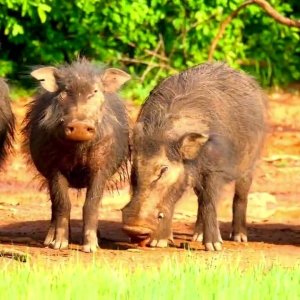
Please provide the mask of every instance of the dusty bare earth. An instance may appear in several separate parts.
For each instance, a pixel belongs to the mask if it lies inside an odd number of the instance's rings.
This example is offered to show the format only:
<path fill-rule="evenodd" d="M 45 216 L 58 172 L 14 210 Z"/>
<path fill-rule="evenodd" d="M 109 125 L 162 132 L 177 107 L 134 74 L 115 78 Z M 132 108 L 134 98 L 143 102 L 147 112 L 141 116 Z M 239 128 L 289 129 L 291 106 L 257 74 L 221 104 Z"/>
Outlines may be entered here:
<path fill-rule="evenodd" d="M 270 94 L 270 123 L 269 136 L 263 156 L 258 166 L 249 201 L 248 211 L 249 243 L 241 244 L 229 241 L 231 214 L 232 186 L 228 186 L 219 207 L 219 216 L 224 244 L 224 250 L 220 253 L 209 253 L 205 252 L 202 245 L 190 242 L 197 209 L 195 196 L 189 190 L 177 206 L 174 221 L 174 229 L 175 245 L 167 249 L 138 248 L 136 244 L 130 244 L 128 239 L 121 229 L 121 216 L 120 209 L 129 201 L 127 186 L 118 192 L 106 193 L 99 214 L 99 226 L 101 238 L 101 247 L 96 254 L 96 259 L 117 260 L 127 262 L 131 264 L 142 263 L 146 266 L 152 263 L 158 263 L 167 256 L 175 254 L 180 257 L 185 250 L 179 246 L 187 242 L 194 253 L 207 259 L 216 255 L 225 257 L 230 261 L 239 256 L 242 264 L 256 264 L 262 260 L 270 262 L 276 261 L 288 267 L 300 263 L 300 99 L 299 92 L 283 92 Z M 85 261 L 90 261 L 94 255 L 84 253 L 80 251 L 81 221 L 81 210 L 83 202 L 84 190 L 80 194 L 72 190 L 72 243 L 69 250 L 59 251 L 43 247 L 42 243 L 48 229 L 50 214 L 50 204 L 46 190 L 39 191 L 39 182 L 32 179 L 35 173 L 26 166 L 25 161 L 21 154 L 20 145 L 20 138 L 18 134 L 15 149 L 15 154 L 10 156 L 5 168 L 0 174 L 0 252 L 4 249 L 11 249 L 23 251 L 30 254 L 33 260 L 38 259 L 46 259 L 58 262 L 67 260 L 75 256 Z M 20 126 L 23 117 L 27 100 L 20 100 L 13 107 Z M 127 104 L 133 117 L 137 114 L 138 108 L 131 104 Z M 6 257 L 0 258 L 0 264 L 6 262 L 10 259 Z"/>

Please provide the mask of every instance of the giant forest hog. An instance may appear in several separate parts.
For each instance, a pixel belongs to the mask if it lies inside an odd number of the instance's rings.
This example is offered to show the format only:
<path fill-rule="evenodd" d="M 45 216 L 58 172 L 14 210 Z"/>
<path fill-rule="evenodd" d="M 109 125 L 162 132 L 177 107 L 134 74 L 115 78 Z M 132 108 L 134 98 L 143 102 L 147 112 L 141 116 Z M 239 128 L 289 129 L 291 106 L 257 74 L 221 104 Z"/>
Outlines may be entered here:
<path fill-rule="evenodd" d="M 30 74 L 41 82 L 42 89 L 29 106 L 25 121 L 24 133 L 25 137 L 25 148 L 38 171 L 44 178 L 47 184 L 52 204 L 51 226 L 43 244 L 52 246 L 55 250 L 68 247 L 69 239 L 71 203 L 68 194 L 68 187 L 79 189 L 87 187 L 86 198 L 83 209 L 83 251 L 88 252 L 94 252 L 98 246 L 97 234 L 98 214 L 98 207 L 107 181 L 122 165 L 128 158 L 128 142 L 129 132 L 128 121 L 125 107 L 116 92 L 130 77 L 127 73 L 115 68 L 103 69 L 95 66 L 83 59 L 58 68 L 45 67 L 35 70 Z"/>
<path fill-rule="evenodd" d="M 14 138 L 14 133 L 15 119 L 11 107 L 9 95 L 9 90 L 8 86 L 3 79 L 0 78 L 0 169 L 6 157 L 12 146 L 13 136 Z"/>
<path fill-rule="evenodd" d="M 131 185 L 132 191 L 131 200 L 123 210 L 124 229 L 132 238 L 148 241 L 152 247 L 166 247 L 171 236 L 171 224 L 175 204 L 182 195 L 188 185 L 193 188 L 198 198 L 198 212 L 193 239 L 204 243 L 206 250 L 221 250 L 221 237 L 218 226 L 216 206 L 223 186 L 230 181 L 235 181 L 235 189 L 233 205 L 232 238 L 238 242 L 247 241 L 246 218 L 247 197 L 251 184 L 254 167 L 261 151 L 265 134 L 266 101 L 261 89 L 254 79 L 242 72 L 234 70 L 222 63 L 205 63 L 166 79 L 153 90 L 142 107 L 133 134 L 133 161 L 131 177 Z"/>

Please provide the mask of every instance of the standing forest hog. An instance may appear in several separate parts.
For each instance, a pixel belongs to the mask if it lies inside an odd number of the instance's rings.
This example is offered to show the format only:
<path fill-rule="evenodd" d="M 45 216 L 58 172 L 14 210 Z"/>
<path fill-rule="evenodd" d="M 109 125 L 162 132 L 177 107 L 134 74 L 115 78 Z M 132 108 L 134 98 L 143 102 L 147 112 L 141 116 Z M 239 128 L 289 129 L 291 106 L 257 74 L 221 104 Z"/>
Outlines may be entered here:
<path fill-rule="evenodd" d="M 235 189 L 233 205 L 232 239 L 239 242 L 247 241 L 246 222 L 247 197 L 251 183 L 254 166 L 262 148 L 265 132 L 266 100 L 256 81 L 244 73 L 233 70 L 223 63 L 205 63 L 166 79 L 153 90 L 141 109 L 133 134 L 133 158 L 131 178 L 132 191 L 131 200 L 123 209 L 123 217 L 124 229 L 132 238 L 150 242 L 151 247 L 166 247 L 172 236 L 171 226 L 175 203 L 182 195 L 188 185 L 193 188 L 198 198 L 198 211 L 193 240 L 203 241 L 206 250 L 221 250 L 222 241 L 217 220 L 216 204 L 219 200 L 222 187 L 230 181 L 235 181 Z"/>
<path fill-rule="evenodd" d="M 79 189 L 87 187 L 86 198 L 83 209 L 83 252 L 94 252 L 98 246 L 97 236 L 98 210 L 100 200 L 107 180 L 125 164 L 128 156 L 128 145 L 129 131 L 127 113 L 124 105 L 115 92 L 131 77 L 126 73 L 116 68 L 103 69 L 93 66 L 87 60 L 83 59 L 59 68 L 49 67 L 39 68 L 30 74 L 39 81 L 43 89 L 36 97 L 30 105 L 26 116 L 23 132 L 25 136 L 25 147 L 39 173 L 45 178 L 49 191 L 52 204 L 52 211 L 51 224 L 44 243 L 56 249 L 68 248 L 70 227 L 70 215 L 71 205 L 68 194 L 68 187 Z"/>
<path fill-rule="evenodd" d="M 8 151 L 11 149 L 12 145 L 13 137 L 14 133 L 15 119 L 11 109 L 9 94 L 9 90 L 7 85 L 4 80 L 0 78 L 0 168 L 3 163 Z"/>

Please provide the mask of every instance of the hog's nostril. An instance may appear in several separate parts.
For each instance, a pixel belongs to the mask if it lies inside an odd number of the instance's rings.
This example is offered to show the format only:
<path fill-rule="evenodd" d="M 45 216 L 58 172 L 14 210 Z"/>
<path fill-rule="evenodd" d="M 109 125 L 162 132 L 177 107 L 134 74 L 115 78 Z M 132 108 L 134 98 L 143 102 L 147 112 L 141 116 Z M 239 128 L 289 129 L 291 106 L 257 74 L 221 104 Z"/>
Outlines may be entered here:
<path fill-rule="evenodd" d="M 67 126 L 66 130 L 68 134 L 69 133 L 72 133 L 74 131 L 74 127 L 72 126 Z"/>
<path fill-rule="evenodd" d="M 66 138 L 70 140 L 82 142 L 84 141 L 88 141 L 94 138 L 96 132 L 96 128 L 93 124 L 89 124 L 89 122 L 87 121 L 78 121 L 76 120 L 66 124 L 65 128 L 65 132 Z"/>
<path fill-rule="evenodd" d="M 94 133 L 95 132 L 95 128 L 91 126 L 89 126 L 88 125 L 87 130 L 89 133 Z"/>

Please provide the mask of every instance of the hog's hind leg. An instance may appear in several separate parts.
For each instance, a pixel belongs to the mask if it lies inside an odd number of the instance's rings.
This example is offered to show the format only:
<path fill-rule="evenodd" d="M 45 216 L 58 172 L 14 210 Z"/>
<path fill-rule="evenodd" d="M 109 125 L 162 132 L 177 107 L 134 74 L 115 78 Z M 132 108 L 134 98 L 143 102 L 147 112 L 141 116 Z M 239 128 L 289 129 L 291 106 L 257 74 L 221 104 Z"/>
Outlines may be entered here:
<path fill-rule="evenodd" d="M 247 242 L 248 238 L 247 239 L 246 217 L 248 194 L 251 186 L 252 180 L 252 174 L 247 174 L 247 175 L 237 180 L 235 184 L 235 192 L 233 202 L 233 208 L 232 233 L 231 237 L 234 241 L 239 242 Z"/>
<path fill-rule="evenodd" d="M 201 196 L 200 192 L 196 189 L 194 189 L 196 196 L 197 194 L 198 200 L 198 206 L 197 219 L 195 225 L 195 227 L 192 239 L 193 241 L 202 242 L 203 240 L 203 222 L 201 213 L 200 208 Z"/>

